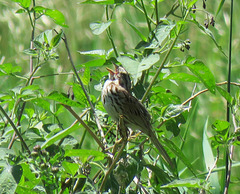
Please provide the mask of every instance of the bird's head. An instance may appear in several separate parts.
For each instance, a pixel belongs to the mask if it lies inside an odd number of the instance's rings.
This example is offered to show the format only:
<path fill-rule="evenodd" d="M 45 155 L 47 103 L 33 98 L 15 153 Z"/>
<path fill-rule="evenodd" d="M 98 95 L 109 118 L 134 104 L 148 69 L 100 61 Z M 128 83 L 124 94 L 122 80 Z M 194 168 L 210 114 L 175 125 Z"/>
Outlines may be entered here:
<path fill-rule="evenodd" d="M 107 69 L 109 72 L 109 79 L 115 81 L 113 80 L 117 80 L 119 81 L 119 85 L 120 85 L 124 88 L 129 92 L 131 91 L 131 80 L 129 75 L 127 71 L 122 67 L 115 64 L 114 63 L 115 69 L 116 70 L 114 70 L 107 68 Z"/>

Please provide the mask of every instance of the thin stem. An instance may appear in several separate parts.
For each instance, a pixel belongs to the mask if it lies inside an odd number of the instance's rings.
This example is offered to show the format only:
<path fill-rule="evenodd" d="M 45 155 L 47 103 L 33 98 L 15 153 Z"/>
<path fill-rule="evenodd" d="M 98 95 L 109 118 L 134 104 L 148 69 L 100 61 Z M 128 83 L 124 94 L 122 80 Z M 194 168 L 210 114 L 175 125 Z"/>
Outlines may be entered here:
<path fill-rule="evenodd" d="M 151 27 L 150 21 L 149 21 L 147 12 L 145 6 L 143 2 L 143 0 L 141 0 L 142 7 L 145 15 L 148 27 L 149 31 L 150 34 L 152 32 Z"/>
<path fill-rule="evenodd" d="M 156 20 L 157 26 L 159 24 L 159 20 L 158 11 L 158 0 L 155 0 L 155 8 Z"/>
<path fill-rule="evenodd" d="M 0 110 L 6 118 L 12 127 L 19 138 L 23 146 L 27 151 L 29 154 L 31 153 L 26 143 L 22 137 L 20 133 L 15 125 L 11 119 L 2 107 L 0 104 Z"/>
<path fill-rule="evenodd" d="M 83 126 L 95 140 L 96 142 L 103 151 L 105 150 L 105 147 L 104 146 L 98 138 L 94 132 L 92 132 L 92 131 L 86 124 L 78 115 L 77 113 L 76 115 L 76 111 L 75 113 L 72 108 L 69 106 L 62 104 L 75 118 L 79 121 L 79 124 L 80 122 Z"/>
<path fill-rule="evenodd" d="M 68 54 L 69 59 L 71 64 L 76 77 L 85 95 L 90 106 L 94 116 L 99 132 L 101 137 L 104 144 L 104 145 L 108 145 L 107 144 L 104 133 L 100 124 L 99 118 L 98 117 L 95 111 L 95 109 L 86 90 L 84 86 L 82 81 L 79 76 L 74 63 L 72 59 L 71 53 L 69 48 L 68 45 L 67 39 L 65 33 L 63 33 L 63 40 L 65 44 L 66 49 Z"/>
<path fill-rule="evenodd" d="M 107 34 L 110 41 L 112 45 L 114 52 L 117 58 L 119 55 L 116 48 L 114 41 L 112 37 L 111 27 L 109 26 L 107 30 Z M 108 22 L 110 19 L 108 11 L 108 4 L 106 7 L 106 18 Z"/>
<path fill-rule="evenodd" d="M 231 91 L 231 84 L 230 86 L 231 78 L 231 70 L 232 62 L 231 64 L 232 56 L 232 38 L 233 16 L 233 0 L 231 0 L 230 17 L 230 26 L 229 43 L 229 51 L 228 68 L 228 81 L 227 90 L 230 95 Z M 227 147 L 226 150 L 226 174 L 225 181 L 224 194 L 227 194 L 230 182 L 231 170 L 232 163 L 231 158 L 229 161 L 229 147 Z M 230 122 L 230 104 L 231 103 L 227 102 L 227 121 Z M 229 137 L 229 134 L 228 135 Z"/>

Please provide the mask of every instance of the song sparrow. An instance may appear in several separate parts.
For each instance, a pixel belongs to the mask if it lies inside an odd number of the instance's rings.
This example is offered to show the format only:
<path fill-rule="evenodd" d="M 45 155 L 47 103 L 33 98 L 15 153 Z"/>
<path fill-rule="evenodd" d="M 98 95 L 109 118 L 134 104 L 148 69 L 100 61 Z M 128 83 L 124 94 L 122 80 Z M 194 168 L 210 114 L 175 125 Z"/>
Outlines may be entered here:
<path fill-rule="evenodd" d="M 147 110 L 131 93 L 131 81 L 129 75 L 125 69 L 119 66 L 115 65 L 115 71 L 107 68 L 109 72 L 109 79 L 105 83 L 103 87 L 102 94 L 102 102 L 105 109 L 114 121 L 119 122 L 120 117 L 122 117 L 125 126 L 130 128 L 133 130 L 139 130 L 144 133 L 148 135 L 150 139 L 159 151 L 163 159 L 173 168 L 173 164 L 169 156 L 161 144 L 152 130 L 152 127 L 150 122 L 151 118 Z"/>

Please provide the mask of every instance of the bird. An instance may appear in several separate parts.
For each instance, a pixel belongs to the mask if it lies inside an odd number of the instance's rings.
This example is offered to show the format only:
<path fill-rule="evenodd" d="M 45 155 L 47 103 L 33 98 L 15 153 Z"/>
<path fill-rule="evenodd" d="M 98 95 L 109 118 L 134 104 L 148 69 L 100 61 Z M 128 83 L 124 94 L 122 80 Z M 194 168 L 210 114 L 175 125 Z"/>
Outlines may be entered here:
<path fill-rule="evenodd" d="M 124 125 L 128 128 L 130 128 L 135 131 L 139 130 L 148 136 L 151 141 L 155 146 L 158 150 L 161 156 L 168 165 L 172 168 L 174 168 L 173 162 L 169 156 L 164 148 L 159 141 L 156 135 L 154 134 L 151 123 L 151 117 L 149 113 L 142 103 L 135 97 L 131 93 L 131 80 L 129 75 L 127 71 L 122 67 L 115 64 L 115 71 L 111 69 L 107 68 L 109 72 L 109 77 L 104 83 L 101 95 L 102 102 L 104 107 L 106 111 L 113 120 L 119 123 L 121 117 Z"/>

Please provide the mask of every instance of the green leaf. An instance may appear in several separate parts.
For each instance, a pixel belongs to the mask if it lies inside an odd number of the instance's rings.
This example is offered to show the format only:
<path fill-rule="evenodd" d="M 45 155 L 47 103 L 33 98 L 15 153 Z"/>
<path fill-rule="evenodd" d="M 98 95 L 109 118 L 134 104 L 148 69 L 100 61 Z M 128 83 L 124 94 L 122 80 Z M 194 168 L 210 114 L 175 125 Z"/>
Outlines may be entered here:
<path fill-rule="evenodd" d="M 37 6 L 33 7 L 33 8 L 36 13 L 44 13 L 44 12 L 47 8 L 40 6 Z"/>
<path fill-rule="evenodd" d="M 76 130 L 79 129 L 79 125 L 75 125 L 73 126 L 72 126 L 68 128 L 67 128 L 51 137 L 44 142 L 41 146 L 42 149 L 44 149 L 48 147 L 58 141 L 70 134 Z"/>
<path fill-rule="evenodd" d="M 159 54 L 152 54 L 142 59 L 140 62 L 131 58 L 127 56 L 121 56 L 116 59 L 123 65 L 123 66 L 131 75 L 134 79 L 133 80 L 134 86 L 137 82 L 138 78 L 140 78 L 142 74 L 142 71 L 144 71 L 150 68 L 151 67 L 160 60 L 160 58 Z"/>
<path fill-rule="evenodd" d="M 211 93 L 215 94 L 215 90 L 216 86 L 215 79 L 212 73 L 208 67 L 202 62 L 198 60 L 196 60 L 192 63 L 188 63 L 188 60 L 187 60 L 185 65 L 189 68 L 190 71 L 196 75 L 209 90 Z"/>
<path fill-rule="evenodd" d="M 188 5 L 188 9 L 192 7 L 198 0 L 192 0 Z"/>
<path fill-rule="evenodd" d="M 60 33 L 59 33 L 51 39 L 50 47 L 56 47 L 60 42 L 62 38 L 63 33 L 62 29 Z"/>
<path fill-rule="evenodd" d="M 104 5 L 115 4 L 115 0 L 87 0 L 81 3 L 84 4 L 100 4 Z"/>
<path fill-rule="evenodd" d="M 62 162 L 62 166 L 65 170 L 67 174 L 68 173 L 72 175 L 73 176 L 76 174 L 79 168 L 79 165 L 75 163 L 72 163 L 64 161 Z"/>
<path fill-rule="evenodd" d="M 217 10 L 216 15 L 217 16 L 221 10 L 223 5 L 225 2 L 225 0 L 221 0 L 221 2 L 220 2 Z"/>
<path fill-rule="evenodd" d="M 90 82 L 90 71 L 89 67 L 86 67 L 84 71 L 84 74 L 81 78 L 82 81 L 84 85 L 88 85 Z"/>
<path fill-rule="evenodd" d="M 69 106 L 77 107 L 81 106 L 80 104 L 70 99 L 65 95 L 67 94 L 56 92 L 58 91 L 55 91 L 51 93 L 45 98 L 50 99 L 56 101 Z"/>
<path fill-rule="evenodd" d="M 113 49 L 111 49 L 107 51 L 103 50 L 99 50 L 83 51 L 78 51 L 80 54 L 94 57 L 100 57 L 102 59 L 108 59 L 111 54 L 113 51 Z M 94 64 L 93 66 L 95 66 Z"/>
<path fill-rule="evenodd" d="M 21 7 L 25 8 L 29 8 L 31 4 L 31 0 L 11 0 L 18 3 L 19 3 Z"/>
<path fill-rule="evenodd" d="M 95 22 L 90 24 L 90 27 L 93 33 L 93 34 L 98 35 L 99 35 L 103 32 L 111 25 L 114 20 L 110 20 L 107 22 Z"/>
<path fill-rule="evenodd" d="M 168 120 L 165 122 L 165 124 L 167 130 L 172 132 L 175 138 L 176 137 L 178 136 L 180 132 L 180 127 L 179 129 L 178 123 L 177 123 L 172 119 Z"/>
<path fill-rule="evenodd" d="M 200 79 L 195 76 L 185 73 L 171 73 L 173 74 L 168 75 L 170 76 L 164 77 L 164 80 L 168 80 L 168 79 L 172 80 L 176 80 L 180 81 L 189 82 L 199 83 L 201 82 Z"/>
<path fill-rule="evenodd" d="M 169 105 L 165 108 L 163 108 L 162 118 L 165 120 L 169 120 L 170 119 L 178 116 L 182 113 L 187 110 L 189 110 L 190 107 L 185 105 L 180 105 L 182 104 L 178 105 L 171 104 Z"/>
<path fill-rule="evenodd" d="M 104 159 L 106 155 L 103 153 L 99 151 L 93 150 L 76 149 L 71 149 L 73 150 L 66 150 L 65 155 L 65 156 L 74 157 L 79 157 L 82 162 L 85 163 L 88 159 L 90 157 L 94 157 L 93 161 L 97 161 L 102 160 Z"/>
<path fill-rule="evenodd" d="M 5 75 L 10 75 L 14 73 L 21 72 L 22 70 L 23 69 L 19 66 L 14 66 L 10 63 L 6 63 L 4 64 L 0 64 L 0 76 Z"/>
<path fill-rule="evenodd" d="M 212 168 L 215 162 L 215 161 L 213 153 L 210 142 L 209 142 L 207 134 L 208 128 L 208 118 L 205 123 L 205 124 L 203 132 L 203 142 L 202 142 L 204 158 L 206 170 L 207 171 Z M 213 192 L 220 193 L 221 193 L 221 187 L 218 181 L 218 173 L 216 172 L 212 173 L 209 179 L 209 180 L 211 184 L 214 188 Z"/>
<path fill-rule="evenodd" d="M 228 103 L 232 104 L 234 100 L 234 99 L 228 92 L 219 86 L 216 87 L 218 91 L 221 95 L 222 96 L 226 99 Z"/>
<path fill-rule="evenodd" d="M 26 9 L 18 9 L 16 12 L 17 14 L 26 13 L 27 12 Z"/>
<path fill-rule="evenodd" d="M 78 66 L 85 67 L 99 67 L 103 65 L 105 65 L 103 64 L 107 61 L 106 60 L 101 58 L 102 59 L 97 59 L 89 61 Z"/>
<path fill-rule="evenodd" d="M 11 172 L 12 172 L 12 166 L 8 165 L 7 165 L 3 171 L 1 172 L 0 177 L 0 183 L 1 193 L 15 193 L 16 187 L 17 189 L 17 184 Z"/>
<path fill-rule="evenodd" d="M 60 11 L 51 9 L 46 9 L 44 15 L 48 16 L 53 19 L 55 23 L 63 27 L 68 27 L 65 23 L 65 18 L 64 16 Z"/>
<path fill-rule="evenodd" d="M 144 42 L 147 42 L 147 37 L 144 36 L 136 27 L 127 20 L 126 21 L 136 33 Z"/>
<path fill-rule="evenodd" d="M 78 84 L 74 83 L 72 84 L 73 86 L 72 90 L 73 89 L 74 96 L 78 101 L 80 103 L 85 105 L 87 104 L 87 100 L 85 95 L 83 91 L 81 86 Z"/>
<path fill-rule="evenodd" d="M 230 126 L 230 123 L 226 121 L 218 120 L 217 120 L 213 123 L 212 127 L 215 131 L 219 133 L 220 132 L 226 131 L 224 133 L 224 134 L 227 133 Z"/>
<path fill-rule="evenodd" d="M 204 188 L 203 186 L 204 180 L 200 179 L 178 179 L 180 180 L 175 180 L 168 184 L 161 186 L 161 188 L 175 188 L 180 187 L 195 188 Z"/>
<path fill-rule="evenodd" d="M 50 102 L 49 102 L 46 100 L 42 98 L 38 98 L 31 101 L 33 102 L 33 103 L 42 108 L 45 110 L 49 111 L 50 113 L 51 111 L 50 106 Z"/>
<path fill-rule="evenodd" d="M 158 25 L 156 29 L 154 31 L 155 35 L 153 39 L 151 40 L 150 45 L 145 48 L 149 49 L 154 49 L 160 47 L 163 41 L 169 36 L 171 31 L 176 25 L 177 24 L 170 24 L 168 25 Z"/>

